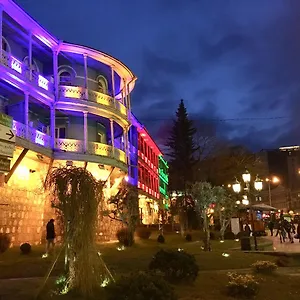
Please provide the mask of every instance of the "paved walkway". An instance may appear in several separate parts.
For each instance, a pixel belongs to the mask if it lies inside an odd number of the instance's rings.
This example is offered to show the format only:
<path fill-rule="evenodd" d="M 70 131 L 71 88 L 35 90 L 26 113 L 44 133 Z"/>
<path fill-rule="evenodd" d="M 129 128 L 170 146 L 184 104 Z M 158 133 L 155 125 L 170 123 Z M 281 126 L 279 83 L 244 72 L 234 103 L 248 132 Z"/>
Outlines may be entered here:
<path fill-rule="evenodd" d="M 288 240 L 287 239 L 285 243 L 280 243 L 280 241 L 279 237 L 275 237 L 267 236 L 266 239 L 273 241 L 273 247 L 274 251 L 283 252 L 291 252 L 300 253 L 300 244 L 299 239 L 296 240 L 295 238 L 294 243 L 292 243 Z"/>

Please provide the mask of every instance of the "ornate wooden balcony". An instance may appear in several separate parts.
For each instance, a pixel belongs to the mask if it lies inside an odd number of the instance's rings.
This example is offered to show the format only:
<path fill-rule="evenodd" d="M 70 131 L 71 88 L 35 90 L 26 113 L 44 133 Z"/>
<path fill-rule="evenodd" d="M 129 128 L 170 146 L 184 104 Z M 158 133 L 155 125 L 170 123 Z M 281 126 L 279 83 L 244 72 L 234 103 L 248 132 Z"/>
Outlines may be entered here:
<path fill-rule="evenodd" d="M 126 156 L 125 152 L 121 150 L 105 144 L 94 142 L 88 142 L 88 148 L 86 153 L 84 150 L 84 140 L 66 139 L 56 139 L 55 144 L 55 150 L 57 150 L 74 153 L 95 155 L 99 156 L 112 158 L 126 164 Z M 26 136 L 26 126 L 23 124 L 14 120 L 13 123 L 13 130 L 17 137 L 27 140 L 34 144 L 47 148 L 51 148 L 51 137 L 48 135 L 33 128 L 28 127 L 28 136 Z"/>
<path fill-rule="evenodd" d="M 30 72 L 28 66 L 9 53 L 3 50 L 2 49 L 2 54 L 0 57 L 0 64 L 1 64 L 12 70 L 18 74 L 22 76 L 28 81 L 30 81 Z M 53 93 L 53 85 L 51 81 L 50 81 L 41 74 L 37 72 L 33 71 L 32 74 L 31 83 L 35 86 L 43 89 L 51 93 Z"/>
<path fill-rule="evenodd" d="M 127 110 L 125 106 L 120 102 L 118 100 L 114 100 L 111 96 L 95 91 L 91 90 L 88 90 L 82 87 L 76 86 L 59 86 L 59 97 L 62 98 L 67 98 L 76 99 L 94 102 L 99 104 L 109 109 L 109 110 L 116 111 L 117 113 L 125 118 L 127 118 Z"/>
<path fill-rule="evenodd" d="M 89 142 L 88 145 L 87 153 L 84 153 L 84 141 L 80 140 L 70 139 L 56 139 L 56 149 L 67 152 L 74 152 L 78 153 L 85 154 L 97 155 L 105 157 L 113 158 L 124 163 L 126 163 L 126 154 L 122 150 L 115 148 L 113 150 L 113 147 L 109 145 L 104 144 L 95 142 Z"/>

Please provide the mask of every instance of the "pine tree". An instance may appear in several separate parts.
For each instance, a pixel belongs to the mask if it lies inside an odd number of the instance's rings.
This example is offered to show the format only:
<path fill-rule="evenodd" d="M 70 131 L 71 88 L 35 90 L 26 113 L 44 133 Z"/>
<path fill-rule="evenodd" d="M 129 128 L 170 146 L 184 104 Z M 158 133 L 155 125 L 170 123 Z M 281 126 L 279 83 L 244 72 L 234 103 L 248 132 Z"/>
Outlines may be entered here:
<path fill-rule="evenodd" d="M 196 130 L 193 125 L 193 122 L 189 119 L 187 111 L 183 100 L 181 100 L 178 108 L 176 114 L 176 118 L 174 121 L 173 126 L 171 130 L 169 139 L 166 146 L 170 149 L 168 154 L 170 158 L 169 167 L 169 190 L 185 192 L 189 183 L 194 183 L 194 173 L 193 169 L 195 164 L 195 159 L 194 155 L 197 149 L 194 142 L 194 137 Z"/>

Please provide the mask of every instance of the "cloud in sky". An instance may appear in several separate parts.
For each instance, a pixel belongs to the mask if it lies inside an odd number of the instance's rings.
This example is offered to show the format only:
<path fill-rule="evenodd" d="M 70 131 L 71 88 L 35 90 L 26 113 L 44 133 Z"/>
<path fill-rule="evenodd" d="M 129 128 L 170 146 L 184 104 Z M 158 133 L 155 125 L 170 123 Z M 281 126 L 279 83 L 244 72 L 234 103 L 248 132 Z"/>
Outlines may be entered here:
<path fill-rule="evenodd" d="M 215 128 L 217 135 L 235 140 L 256 149 L 273 147 L 281 145 L 300 143 L 299 133 L 300 121 L 298 114 L 300 107 L 299 100 L 300 54 L 300 2 L 296 0 L 262 0 L 244 1 L 159 0 L 145 1 L 126 0 L 97 1 L 59 0 L 19 0 L 18 2 L 46 27 L 62 39 L 89 45 L 114 55 L 126 63 L 137 75 L 139 79 L 132 98 L 134 112 L 161 141 L 165 138 L 166 132 L 158 129 L 167 126 L 173 116 L 181 98 L 185 100 L 188 110 L 197 123 L 206 122 Z M 270 118 L 263 120 L 252 120 L 217 122 L 216 119 L 239 119 L 242 118 Z M 270 119 L 278 116 L 287 118 Z"/>

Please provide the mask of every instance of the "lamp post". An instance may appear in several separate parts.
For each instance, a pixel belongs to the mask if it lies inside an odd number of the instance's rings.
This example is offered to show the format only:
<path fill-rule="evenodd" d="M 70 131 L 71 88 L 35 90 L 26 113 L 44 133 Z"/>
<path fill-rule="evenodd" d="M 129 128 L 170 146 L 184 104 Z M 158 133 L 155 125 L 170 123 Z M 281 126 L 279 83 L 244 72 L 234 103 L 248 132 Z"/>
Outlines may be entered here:
<path fill-rule="evenodd" d="M 251 175 L 247 170 L 246 172 L 242 174 L 242 178 L 246 186 L 246 188 L 245 189 L 249 197 L 248 196 L 250 215 L 250 219 L 255 246 L 255 247 L 256 252 L 258 249 L 257 242 L 257 238 L 255 233 L 254 222 L 253 213 L 251 191 L 250 192 L 251 184 L 250 186 L 251 179 Z M 263 186 L 262 181 L 257 178 L 254 182 L 254 189 L 258 191 L 261 191 Z M 241 192 L 241 184 L 238 182 L 236 182 L 236 183 L 232 185 L 234 192 L 239 193 Z"/>
<path fill-rule="evenodd" d="M 268 191 L 269 201 L 269 205 L 272 206 L 272 198 L 271 187 L 271 183 L 279 183 L 280 181 L 281 180 L 277 177 L 275 176 L 271 178 L 266 178 L 266 182 L 268 183 Z"/>

